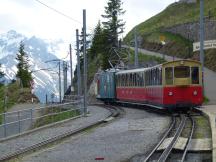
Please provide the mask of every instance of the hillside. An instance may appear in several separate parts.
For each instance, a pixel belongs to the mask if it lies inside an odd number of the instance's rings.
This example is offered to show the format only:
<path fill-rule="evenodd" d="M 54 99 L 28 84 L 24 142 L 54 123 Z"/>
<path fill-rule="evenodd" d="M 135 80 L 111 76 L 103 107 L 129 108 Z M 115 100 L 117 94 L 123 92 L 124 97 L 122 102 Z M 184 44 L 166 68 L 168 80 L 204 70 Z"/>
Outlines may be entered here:
<path fill-rule="evenodd" d="M 32 74 L 34 81 L 34 90 L 35 95 L 39 98 L 41 102 L 45 103 L 45 95 L 47 94 L 50 100 L 51 93 L 55 95 L 55 101 L 57 101 L 59 97 L 59 88 L 58 73 L 57 75 L 58 69 L 57 62 L 53 62 L 45 63 L 49 60 L 55 60 L 59 58 L 54 54 L 62 53 L 60 48 L 63 43 L 61 40 L 52 41 L 50 40 L 46 40 L 36 37 L 37 36 L 28 37 L 13 30 L 11 30 L 6 33 L 0 34 L 0 64 L 2 64 L 2 70 L 6 74 L 4 80 L 9 84 L 11 80 L 16 79 L 17 65 L 16 55 L 19 47 L 20 41 L 23 41 L 25 46 L 25 50 L 29 58 L 30 70 L 34 72 Z M 62 77 L 63 79 L 63 73 L 61 73 Z M 45 70 L 39 70 L 43 68 Z M 52 69 L 52 71 L 49 70 Z M 63 87 L 62 90 L 63 93 Z"/>
<path fill-rule="evenodd" d="M 193 53 L 192 44 L 193 42 L 197 41 L 197 36 L 199 36 L 198 28 L 199 28 L 198 22 L 199 18 L 199 0 L 196 1 L 198 2 L 189 4 L 187 3 L 174 3 L 168 6 L 165 10 L 144 22 L 137 25 L 137 29 L 139 37 L 140 43 L 140 47 L 150 50 L 155 51 L 169 55 L 184 58 L 189 58 L 198 59 L 198 53 Z M 205 2 L 205 10 L 206 24 L 208 20 L 210 23 L 211 21 L 210 25 L 206 26 L 207 30 L 206 31 L 206 39 L 216 39 L 216 33 L 210 33 L 215 30 L 216 26 L 215 20 L 216 18 L 216 0 L 209 0 Z M 216 71 L 216 68 L 213 62 L 216 62 L 216 56 L 212 54 L 216 52 L 216 50 L 205 50 L 205 62 L 207 67 L 215 71 Z M 133 40 L 134 29 L 132 29 L 126 36 L 124 40 L 125 43 L 130 44 Z M 162 45 L 160 41 L 160 36 L 164 36 L 166 44 Z M 211 31 L 207 28 L 213 29 Z"/>
<path fill-rule="evenodd" d="M 21 103 L 30 103 L 32 102 L 32 98 L 34 99 L 34 103 L 38 103 L 39 101 L 39 99 L 33 94 L 31 94 L 31 90 L 28 88 L 23 88 L 21 89 L 18 82 L 14 82 L 9 84 L 6 86 L 2 86 L 4 85 L 0 84 L 0 114 L 4 112 L 4 107 L 5 109 L 4 102 L 5 97 L 7 94 L 6 107 L 6 111 L 12 107 L 13 105 Z M 1 115 L 0 117 L 0 124 L 1 122 Z"/>
<path fill-rule="evenodd" d="M 196 2 L 198 3 L 190 3 L 192 4 L 184 3 L 174 3 L 168 6 L 165 10 L 151 18 L 144 22 L 140 24 L 138 24 L 137 29 L 139 34 L 142 35 L 160 30 L 165 27 L 169 27 L 180 24 L 199 20 L 199 1 Z M 205 1 L 205 16 L 209 16 L 209 10 L 212 17 L 216 17 L 216 1 L 214 0 L 207 0 L 209 1 Z M 133 36 L 133 33 L 134 29 L 133 29 L 126 35 L 125 40 L 126 42 L 131 40 Z"/>

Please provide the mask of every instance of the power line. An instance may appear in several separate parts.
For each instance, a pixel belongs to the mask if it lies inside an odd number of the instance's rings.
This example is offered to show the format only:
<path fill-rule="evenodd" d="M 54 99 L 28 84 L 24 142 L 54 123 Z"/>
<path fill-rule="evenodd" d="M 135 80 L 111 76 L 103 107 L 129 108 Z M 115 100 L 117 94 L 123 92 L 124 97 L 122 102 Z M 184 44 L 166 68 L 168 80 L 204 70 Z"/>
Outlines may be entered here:
<path fill-rule="evenodd" d="M 59 11 L 56 9 L 52 7 L 51 7 L 39 0 L 34 0 L 37 2 L 48 8 L 53 11 L 71 20 L 80 24 L 81 24 L 83 23 L 79 21 L 63 13 L 64 12 Z"/>
<path fill-rule="evenodd" d="M 57 13 L 71 20 L 76 22 L 77 23 L 82 24 L 82 22 L 79 22 L 81 21 L 75 19 L 71 17 L 56 9 L 52 7 L 51 7 L 43 2 L 39 0 L 34 0 L 44 6 Z M 93 30 L 95 29 L 89 26 L 88 27 L 92 30 Z"/>

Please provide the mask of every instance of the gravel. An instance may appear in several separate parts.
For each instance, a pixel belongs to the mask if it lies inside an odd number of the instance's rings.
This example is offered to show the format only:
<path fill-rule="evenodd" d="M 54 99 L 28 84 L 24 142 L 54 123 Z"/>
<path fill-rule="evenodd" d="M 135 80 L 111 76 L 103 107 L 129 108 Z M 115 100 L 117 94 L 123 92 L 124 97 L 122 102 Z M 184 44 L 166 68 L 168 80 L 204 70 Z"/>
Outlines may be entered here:
<path fill-rule="evenodd" d="M 32 162 L 60 162 L 95 162 L 97 158 L 104 158 L 103 162 L 114 162 L 127 161 L 133 156 L 137 154 L 144 154 L 152 148 L 159 139 L 164 131 L 166 130 L 170 122 L 170 118 L 169 117 L 147 112 L 142 110 L 125 108 L 126 114 L 121 118 L 108 124 L 102 126 L 96 129 L 93 129 L 81 135 L 76 136 L 69 139 L 61 143 L 50 148 L 48 148 L 27 156 L 19 161 Z"/>
<path fill-rule="evenodd" d="M 7 153 L 16 151 L 16 150 L 24 148 L 32 145 L 50 138 L 51 137 L 62 133 L 67 131 L 76 129 L 105 118 L 110 114 L 110 111 L 106 109 L 98 107 L 95 107 L 91 106 L 90 108 L 89 106 L 90 115 L 87 117 L 82 117 L 56 126 L 45 129 L 40 130 L 30 134 L 18 137 L 14 139 L 10 140 L 0 143 L 0 157 Z"/>

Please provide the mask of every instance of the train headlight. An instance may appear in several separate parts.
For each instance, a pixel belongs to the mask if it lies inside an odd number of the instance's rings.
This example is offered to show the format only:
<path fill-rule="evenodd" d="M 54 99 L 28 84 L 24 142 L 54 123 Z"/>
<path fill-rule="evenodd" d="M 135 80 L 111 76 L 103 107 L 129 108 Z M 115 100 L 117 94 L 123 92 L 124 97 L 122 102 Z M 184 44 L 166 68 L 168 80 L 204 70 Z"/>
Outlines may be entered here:
<path fill-rule="evenodd" d="M 192 93 L 196 96 L 198 94 L 197 91 L 195 91 Z"/>
<path fill-rule="evenodd" d="M 169 92 L 168 95 L 171 96 L 173 95 L 173 92 Z"/>

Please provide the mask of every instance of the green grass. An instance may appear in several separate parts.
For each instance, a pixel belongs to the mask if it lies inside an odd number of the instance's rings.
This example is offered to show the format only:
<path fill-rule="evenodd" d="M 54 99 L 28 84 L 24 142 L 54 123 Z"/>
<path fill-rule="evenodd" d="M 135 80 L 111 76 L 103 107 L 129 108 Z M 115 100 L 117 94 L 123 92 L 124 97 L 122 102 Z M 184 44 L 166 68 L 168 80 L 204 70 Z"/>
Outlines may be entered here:
<path fill-rule="evenodd" d="M 195 124 L 196 128 L 194 133 L 193 138 L 211 138 L 211 130 L 210 125 L 208 119 L 205 118 L 201 116 L 196 116 L 198 117 L 194 117 L 195 121 Z"/>
<path fill-rule="evenodd" d="M 74 110 L 70 111 L 66 109 L 62 109 L 62 110 L 59 108 L 50 108 L 46 110 L 40 115 L 49 115 L 44 117 L 43 117 L 37 120 L 34 125 L 33 128 L 39 127 L 49 124 L 53 123 L 67 119 L 80 115 L 80 112 L 78 110 Z M 59 114 L 54 114 L 57 113 Z"/>
<path fill-rule="evenodd" d="M 23 88 L 22 90 L 17 82 L 9 84 L 6 86 L 0 85 L 0 114 L 2 113 L 4 112 L 4 99 L 6 94 L 8 97 L 6 104 L 6 111 L 12 107 L 14 105 L 18 103 L 23 103 L 30 99 L 32 97 L 31 92 L 32 91 L 28 88 Z M 2 116 L 0 115 L 0 125 L 2 122 Z"/>
<path fill-rule="evenodd" d="M 139 63 L 146 62 L 156 61 L 159 65 L 160 64 L 164 62 L 167 62 L 162 58 L 160 57 L 147 55 L 142 53 L 138 53 L 138 57 Z M 131 56 L 130 57 L 130 62 L 131 64 L 134 63 L 134 58 L 135 60 L 134 55 L 134 50 L 131 49 L 130 52 Z"/>
<path fill-rule="evenodd" d="M 206 104 L 210 101 L 209 100 L 206 96 L 204 96 L 204 100 L 203 103 Z"/>
<path fill-rule="evenodd" d="M 137 28 L 138 35 L 142 37 L 143 43 L 141 47 L 149 50 L 167 54 L 167 55 L 174 56 L 187 59 L 188 58 L 199 60 L 199 56 L 198 52 L 193 52 L 192 41 L 189 40 L 177 34 L 173 34 L 168 32 L 162 32 L 164 28 L 170 27 L 181 24 L 190 22 L 199 21 L 200 8 L 199 4 L 199 0 L 195 3 L 191 4 L 183 3 L 174 3 L 170 5 L 161 12 L 146 21 L 141 23 L 136 26 Z M 216 66 L 215 62 L 216 60 L 215 49 L 211 49 L 209 50 L 205 50 L 205 66 L 211 70 L 216 71 Z M 210 12 L 211 19 L 216 20 L 216 5 L 215 0 L 209 0 L 204 2 L 205 3 L 204 7 L 204 14 L 207 18 Z M 134 34 L 134 29 L 132 29 L 126 36 L 123 41 L 128 44 L 133 40 Z M 159 40 L 160 35 L 163 35 L 167 38 L 165 39 L 166 45 L 161 47 L 160 38 Z"/>
<path fill-rule="evenodd" d="M 146 21 L 139 24 L 138 23 L 137 30 L 139 34 L 139 35 L 143 35 L 146 33 L 151 33 L 163 28 L 168 27 L 175 25 L 199 20 L 199 0 L 198 2 L 194 4 L 178 3 L 174 3 L 170 5 L 164 10 Z M 216 5 L 215 0 L 207 0 L 209 1 L 205 1 L 205 6 L 204 4 L 205 10 L 205 15 L 207 16 L 210 10 L 212 16 L 215 18 L 216 16 Z M 133 33 L 134 29 L 132 29 L 127 35 L 124 40 L 124 41 L 128 42 L 129 41 L 133 38 Z"/>

